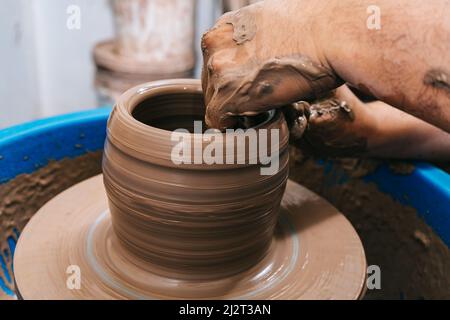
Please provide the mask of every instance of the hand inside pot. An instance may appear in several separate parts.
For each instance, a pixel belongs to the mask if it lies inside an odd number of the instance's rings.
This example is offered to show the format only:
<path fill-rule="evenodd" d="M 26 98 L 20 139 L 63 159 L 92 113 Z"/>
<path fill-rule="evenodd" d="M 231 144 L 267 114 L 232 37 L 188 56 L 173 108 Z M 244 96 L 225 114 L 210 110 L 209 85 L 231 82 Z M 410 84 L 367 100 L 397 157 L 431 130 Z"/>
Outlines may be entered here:
<path fill-rule="evenodd" d="M 443 0 L 426 3 L 416 0 L 413 6 L 409 0 L 400 0 L 399 6 L 393 6 L 391 0 L 380 0 L 375 8 L 370 1 L 351 0 L 347 1 L 329 0 L 310 1 L 306 0 L 267 0 L 224 15 L 212 29 L 205 34 L 202 40 L 204 59 L 202 82 L 207 107 L 206 120 L 208 126 L 221 129 L 235 126 L 238 115 L 252 115 L 277 107 L 281 107 L 303 100 L 316 107 L 318 101 L 345 82 L 382 102 L 366 105 L 347 94 L 348 100 L 362 111 L 349 123 L 341 121 L 343 117 L 312 117 L 307 126 L 325 127 L 335 123 L 335 139 L 364 136 L 381 136 L 376 144 L 368 142 L 366 154 L 384 157 L 409 158 L 446 159 L 450 156 L 439 151 L 447 149 L 450 142 L 450 71 L 450 56 L 445 44 L 450 36 L 450 23 L 442 17 L 434 18 L 432 12 L 442 12 L 450 14 L 450 9 Z M 417 141 L 427 147 L 406 151 L 404 145 L 412 146 Z M 390 106 L 401 109 L 414 117 L 409 117 Z M 345 135 L 338 131 L 345 126 Z M 404 25 L 413 26 L 405 30 Z M 321 132 L 334 132 L 330 129 Z"/>
<path fill-rule="evenodd" d="M 332 71 L 320 49 L 316 45 L 316 35 L 318 31 L 315 27 L 314 17 L 306 14 L 300 19 L 290 13 L 294 11 L 314 12 L 316 6 L 311 2 L 306 4 L 309 8 L 300 7 L 303 2 L 278 0 L 261 2 L 224 15 L 212 29 L 203 36 L 202 47 L 204 58 L 204 66 L 202 76 L 202 83 L 207 105 L 206 123 L 211 127 L 221 129 L 235 126 L 236 115 L 253 115 L 293 101 L 316 98 L 341 83 Z"/>

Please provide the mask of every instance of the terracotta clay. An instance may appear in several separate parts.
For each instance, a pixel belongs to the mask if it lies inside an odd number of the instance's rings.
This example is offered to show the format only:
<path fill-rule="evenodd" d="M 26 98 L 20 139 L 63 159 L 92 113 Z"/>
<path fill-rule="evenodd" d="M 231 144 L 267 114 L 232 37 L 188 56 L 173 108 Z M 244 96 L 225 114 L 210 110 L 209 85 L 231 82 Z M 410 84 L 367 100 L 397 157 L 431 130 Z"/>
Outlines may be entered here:
<path fill-rule="evenodd" d="M 5 269 L 0 274 L 1 279 L 5 285 L 9 290 L 14 291 L 13 258 L 12 260 L 13 253 L 8 242 L 8 237 L 16 242 L 23 229 L 33 215 L 47 202 L 59 193 L 75 184 L 101 172 L 101 164 L 102 152 L 86 153 L 87 154 L 73 159 L 64 159 L 60 161 L 50 161 L 48 165 L 38 170 L 31 174 L 22 174 L 5 184 L 0 184 L 0 254 L 5 263 Z M 0 300 L 11 298 L 3 293 L 0 289 Z"/>
<path fill-rule="evenodd" d="M 449 94 L 450 94 L 450 73 L 446 71 L 439 69 L 433 69 L 428 71 L 425 75 L 423 83 L 428 86 L 431 86 L 438 89 L 443 90 Z"/>
<path fill-rule="evenodd" d="M 114 228 L 123 245 L 130 251 L 158 267 L 157 273 L 182 277 L 208 277 L 215 278 L 237 273 L 252 266 L 264 256 L 270 243 L 277 218 L 278 209 L 287 179 L 288 153 L 288 129 L 281 112 L 276 112 L 267 120 L 256 129 L 275 129 L 279 131 L 279 170 L 275 175 L 265 176 L 260 174 L 261 164 L 216 164 L 210 165 L 203 163 L 173 164 L 172 151 L 176 143 L 171 140 L 173 130 L 180 128 L 194 128 L 193 120 L 201 120 L 204 116 L 203 96 L 199 80 L 172 80 L 152 83 L 132 89 L 123 95 L 117 104 L 109 120 L 107 141 L 105 145 L 103 168 Z M 191 155 L 203 152 L 209 143 L 199 134 L 187 134 L 192 150 Z M 223 154 L 225 155 L 227 142 L 225 135 L 221 135 L 225 141 Z M 250 160 L 255 155 L 248 153 L 245 157 Z"/>
<path fill-rule="evenodd" d="M 283 198 L 278 225 L 273 236 L 267 255 L 250 269 L 234 275 L 217 279 L 192 279 L 162 276 L 155 273 L 153 266 L 146 261 L 138 258 L 122 245 L 114 231 L 101 176 L 96 176 L 64 192 L 45 205 L 30 221 L 19 240 L 14 261 L 17 289 L 20 296 L 25 299 L 359 299 L 364 294 L 366 267 L 364 251 L 358 236 L 349 222 L 330 204 L 298 184 L 288 181 L 286 194 Z M 69 266 L 77 266 L 81 272 L 81 289 L 71 289 L 69 281 L 71 273 L 66 273 Z"/>
<path fill-rule="evenodd" d="M 236 115 L 255 115 L 258 111 L 252 110 L 245 110 L 244 106 L 253 100 L 260 99 L 265 96 L 281 96 L 285 94 L 286 82 L 293 81 L 300 76 L 308 80 L 314 95 L 310 98 L 314 99 L 321 98 L 326 92 L 331 83 L 335 83 L 337 80 L 329 70 L 315 63 L 305 56 L 297 55 L 292 56 L 272 59 L 255 67 L 259 62 L 252 60 L 236 69 L 227 70 L 227 75 L 214 82 L 210 92 L 206 91 L 210 98 L 206 118 L 208 125 L 213 128 L 224 129 L 234 124 Z M 239 41 L 243 41 L 240 35 L 234 35 Z M 263 106 L 261 109 L 268 108 Z"/>
<path fill-rule="evenodd" d="M 377 169 L 385 162 L 372 159 L 348 158 L 333 161 L 333 165 L 327 166 L 319 165 L 316 158 L 305 156 L 298 148 L 291 148 L 291 154 L 290 179 L 297 182 L 318 193 L 336 206 L 350 221 L 360 236 L 364 246 L 368 265 L 375 265 L 381 268 L 381 290 L 367 290 L 365 299 L 412 299 L 417 300 L 450 299 L 450 251 L 448 247 L 421 217 L 417 211 L 412 206 L 404 205 L 389 195 L 380 191 L 376 184 L 368 182 L 364 177 Z M 400 161 L 389 165 L 390 169 L 397 174 L 410 172 L 412 164 Z"/>
<path fill-rule="evenodd" d="M 279 129 L 280 164 L 278 172 L 270 176 L 260 175 L 261 163 L 228 165 L 221 164 L 207 165 L 201 163 L 177 165 L 172 162 L 172 130 L 182 127 L 191 128 L 193 119 L 202 119 L 205 114 L 200 83 L 196 80 L 174 80 L 152 83 L 129 90 L 118 102 L 108 122 L 108 137 L 105 147 L 103 164 L 105 191 L 101 185 L 102 176 L 88 180 L 60 194 L 40 210 L 26 227 L 19 241 L 14 261 L 17 289 L 24 299 L 71 298 L 85 299 L 116 298 L 184 298 L 329 299 L 333 298 L 358 299 L 363 293 L 365 274 L 365 256 L 360 241 L 350 224 L 329 204 L 300 186 L 290 183 L 280 206 L 287 179 L 288 151 L 288 129 L 281 112 L 270 112 L 254 127 L 258 131 L 265 129 Z M 66 270 L 75 265 L 82 273 L 80 290 L 68 286 Z M 193 153 L 204 145 L 204 135 L 185 133 L 193 145 Z M 245 153 L 245 158 L 251 159 L 253 155 Z"/>
<path fill-rule="evenodd" d="M 375 185 L 366 183 L 358 178 L 374 170 L 372 164 L 366 169 L 368 160 L 346 159 L 345 163 L 352 162 L 346 170 L 353 178 L 345 184 L 340 184 L 331 190 L 329 188 L 329 179 L 340 179 L 340 175 L 335 172 L 329 172 L 312 158 L 306 159 L 296 156 L 296 152 L 291 152 L 290 177 L 328 199 L 331 203 L 342 211 L 356 229 L 362 240 L 369 265 L 379 265 L 382 271 L 382 290 L 367 290 L 364 299 L 450 299 L 450 280 L 447 275 L 450 269 L 450 251 L 445 244 L 418 215 L 414 208 L 404 206 L 387 195 L 380 192 Z M 5 200 L 9 194 L 9 201 L 3 201 L 0 219 L 10 230 L 15 224 L 16 218 L 19 222 L 16 226 L 20 233 L 30 217 L 49 200 L 53 198 L 72 184 L 99 173 L 101 169 L 101 154 L 89 154 L 80 158 L 54 162 L 30 175 L 26 174 L 20 176 L 8 183 L 0 185 L 0 198 Z M 11 233 L 5 232 L 1 243 L 7 245 L 6 237 Z M 40 181 L 46 181 L 45 186 L 36 188 Z M 27 190 L 29 196 L 23 197 L 23 190 Z M 449 166 L 439 164 L 449 172 Z M 9 298 L 0 294 L 0 300 Z M 291 151 L 299 151 L 291 147 Z M 405 251 L 406 247 L 411 248 Z"/>
<path fill-rule="evenodd" d="M 203 36 L 201 45 L 204 59 L 204 66 L 202 74 L 202 81 L 207 106 L 206 121 L 208 126 L 222 130 L 234 126 L 238 115 L 252 116 L 260 112 L 281 106 L 279 97 L 291 97 L 284 100 L 284 104 L 290 99 L 292 103 L 300 99 L 313 100 L 321 98 L 328 94 L 331 88 L 340 81 L 330 69 L 305 54 L 298 54 L 294 49 L 273 56 L 264 54 L 264 45 L 268 46 L 274 44 L 264 43 L 267 39 L 261 25 L 267 24 L 266 3 L 262 2 L 224 15 L 213 28 Z M 307 86 L 309 95 L 300 97 L 294 93 Z"/>

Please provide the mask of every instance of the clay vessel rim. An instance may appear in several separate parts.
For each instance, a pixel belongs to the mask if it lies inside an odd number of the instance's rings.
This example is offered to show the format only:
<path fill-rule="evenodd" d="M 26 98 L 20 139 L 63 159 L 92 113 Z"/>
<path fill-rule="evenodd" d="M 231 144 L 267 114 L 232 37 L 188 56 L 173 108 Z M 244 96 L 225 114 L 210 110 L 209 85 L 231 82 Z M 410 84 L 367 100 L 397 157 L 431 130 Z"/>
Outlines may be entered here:
<path fill-rule="evenodd" d="M 145 83 L 130 89 L 123 94 L 117 102 L 108 121 L 107 131 L 108 141 L 123 152 L 141 160 L 169 167 L 181 167 L 173 163 L 172 153 L 174 145 L 173 131 L 163 129 L 146 124 L 135 118 L 133 111 L 141 103 L 154 97 L 160 97 L 165 95 L 176 94 L 199 95 L 195 97 L 201 99 L 203 93 L 201 83 L 199 79 L 172 79 Z M 278 129 L 280 140 L 278 147 L 280 155 L 286 151 L 288 146 L 288 129 L 283 114 L 280 110 L 274 110 L 269 113 L 269 119 L 255 126 L 257 139 L 259 137 L 258 130 L 263 129 L 269 130 Z M 234 169 L 249 166 L 253 166 L 252 162 L 258 162 L 258 153 L 253 155 L 246 155 L 245 160 L 246 164 L 220 164 L 209 166 L 203 164 L 183 164 L 183 169 Z M 183 132 L 178 134 L 186 141 L 190 140 L 195 150 L 203 150 L 210 143 L 203 134 L 198 134 Z M 241 137 L 248 133 L 242 131 L 226 135 L 222 134 L 224 147 L 229 138 Z M 192 104 L 192 96 L 186 98 L 187 104 L 191 104 L 195 108 L 196 103 Z"/>
<path fill-rule="evenodd" d="M 135 118 L 132 114 L 136 107 L 141 103 L 148 99 L 159 96 L 164 95 L 187 93 L 196 94 L 203 96 L 203 92 L 201 88 L 201 82 L 197 79 L 171 79 L 169 80 L 163 80 L 148 82 L 134 87 L 126 91 L 120 98 L 117 103 L 118 109 L 121 111 L 127 111 L 122 113 L 127 120 L 132 122 L 138 128 L 144 132 L 153 134 L 157 133 L 163 135 L 171 135 L 173 131 L 162 129 L 154 126 L 148 125 Z M 280 111 L 273 108 L 272 110 L 266 111 L 267 117 L 260 123 L 250 128 L 257 130 L 265 127 L 275 120 Z M 202 138 L 202 134 L 190 133 L 186 133 L 186 135 L 195 138 Z"/>

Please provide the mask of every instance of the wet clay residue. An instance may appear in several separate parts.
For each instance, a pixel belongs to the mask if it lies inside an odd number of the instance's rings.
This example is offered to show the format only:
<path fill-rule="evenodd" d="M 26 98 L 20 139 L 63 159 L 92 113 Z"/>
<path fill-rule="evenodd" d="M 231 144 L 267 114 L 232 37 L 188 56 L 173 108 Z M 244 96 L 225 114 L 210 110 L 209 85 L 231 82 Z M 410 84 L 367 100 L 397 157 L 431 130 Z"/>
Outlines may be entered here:
<path fill-rule="evenodd" d="M 261 64 L 252 60 L 245 65 L 239 66 L 238 70 L 229 69 L 228 75 L 221 77 L 218 82 L 213 84 L 214 89 L 208 107 L 206 121 L 210 127 L 222 129 L 233 126 L 233 116 L 242 115 L 253 115 L 257 112 L 272 108 L 274 105 L 269 103 L 273 97 L 286 96 L 285 90 L 292 89 L 288 82 L 295 83 L 306 81 L 312 90 L 313 96 L 304 98 L 316 99 L 321 97 L 338 81 L 332 73 L 324 67 L 314 62 L 307 57 L 302 55 L 293 55 L 284 57 L 270 59 Z M 255 105 L 259 100 L 262 104 L 257 106 L 262 110 L 246 110 L 250 102 Z M 292 102 L 299 99 L 294 98 Z"/>
<path fill-rule="evenodd" d="M 391 172 L 398 175 L 408 175 L 412 173 L 417 168 L 412 162 L 405 160 L 380 160 L 369 158 L 337 158 L 332 160 L 341 168 L 345 171 L 347 175 L 353 178 L 362 178 L 372 173 L 380 167 L 381 165 L 386 164 Z"/>
<path fill-rule="evenodd" d="M 378 190 L 375 185 L 365 183 L 359 178 L 375 170 L 379 163 L 375 160 L 348 159 L 340 162 L 340 166 L 350 178 L 345 185 L 340 185 L 330 189 L 327 185 L 328 178 L 337 179 L 338 177 L 323 173 L 324 169 L 311 158 L 303 156 L 297 148 L 291 148 L 291 178 L 324 196 L 342 211 L 356 228 L 364 244 L 368 265 L 379 265 L 382 273 L 381 290 L 367 290 L 366 299 L 419 299 L 450 298 L 450 254 L 448 248 L 418 216 L 413 208 L 403 206 Z M 32 215 L 45 203 L 63 190 L 77 182 L 99 173 L 101 165 L 101 153 L 95 153 L 72 159 L 55 162 L 31 175 L 21 175 L 9 183 L 0 186 L 0 199 L 10 198 L 0 204 L 1 219 L 2 249 L 7 248 L 6 237 L 14 233 L 13 228 L 21 229 Z M 9 296 L 0 295 L 1 300 Z M 49 181 L 42 185 L 39 181 Z M 16 217 L 17 212 L 22 213 Z"/>
<path fill-rule="evenodd" d="M 315 300 L 358 299 L 364 290 L 366 274 L 366 261 L 361 242 L 350 223 L 327 201 L 301 186 L 289 181 L 282 202 L 278 224 L 269 249 L 264 258 L 250 269 L 240 273 L 218 279 L 175 278 L 174 273 L 164 277 L 158 276 L 148 262 L 134 257 L 132 253 L 120 243 L 112 228 L 107 199 L 101 174 L 76 185 L 55 197 L 43 207 L 39 211 L 27 225 L 19 240 L 14 260 L 17 289 L 24 299 L 192 299 L 223 299 L 242 300 L 251 299 L 262 300 L 285 299 Z M 67 289 L 67 265 L 78 265 L 82 271 L 82 282 L 79 290 Z M 192 240 L 184 239 L 183 243 L 189 251 Z M 189 224 L 185 224 L 185 231 L 190 232 Z M 240 228 L 236 226 L 236 232 L 239 237 Z M 210 240 L 205 246 L 212 244 Z M 83 202 L 76 201 L 83 198 Z"/>
<path fill-rule="evenodd" d="M 77 158 L 51 162 L 45 167 L 31 174 L 22 174 L 9 182 L 0 186 L 0 238 L 1 253 L 5 261 L 9 273 L 10 279 L 1 271 L 0 276 L 7 287 L 13 291 L 13 281 L 11 269 L 11 254 L 7 239 L 11 236 L 15 243 L 18 236 L 26 224 L 36 211 L 56 195 L 71 186 L 101 172 L 101 152 L 97 152 L 84 155 Z M 0 289 L 0 299 L 7 298 L 3 291 Z"/>
<path fill-rule="evenodd" d="M 368 290 L 365 299 L 450 299 L 450 251 L 440 238 L 419 218 L 415 209 L 400 204 L 387 195 L 379 191 L 376 185 L 367 183 L 354 176 L 355 167 L 360 172 L 355 176 L 362 176 L 371 171 L 377 166 L 377 162 L 369 161 L 367 165 L 360 160 L 351 160 L 341 161 L 347 165 L 333 168 L 333 173 L 324 174 L 324 167 L 317 164 L 313 158 L 304 157 L 298 149 L 292 147 L 291 155 L 290 178 L 302 184 L 325 197 L 346 215 L 358 232 L 365 248 L 368 265 L 378 265 L 381 269 L 381 290 Z M 337 182 L 344 173 L 348 178 L 344 184 L 339 184 L 330 188 L 330 182 Z"/>
<path fill-rule="evenodd" d="M 257 132 L 276 129 L 277 135 L 269 138 L 280 140 L 270 150 L 277 153 L 278 170 L 266 176 L 260 170 L 263 165 L 260 161 L 241 163 L 208 163 L 201 161 L 174 163 L 172 129 L 193 127 L 192 120 L 205 115 L 200 81 L 182 79 L 147 84 L 127 91 L 118 101 L 109 119 L 103 158 L 103 175 L 88 180 L 57 196 L 37 213 L 22 233 L 15 257 L 15 269 L 18 288 L 24 298 L 64 298 L 68 297 L 91 298 L 117 297 L 122 298 L 158 297 L 197 298 L 231 297 L 292 298 L 338 298 L 355 299 L 361 296 L 366 270 L 365 257 L 360 240 L 347 220 L 330 204 L 302 187 L 288 182 L 288 128 L 281 112 L 270 112 L 253 128 Z M 80 265 L 86 285 L 78 291 L 67 290 L 64 272 L 66 265 Z M 205 137 L 188 130 L 183 135 L 194 155 L 203 149 Z M 254 156 L 233 143 L 230 154 L 246 158 Z M 224 145 L 230 143 L 229 136 L 217 132 L 225 141 Z M 43 252 L 41 257 L 32 256 L 40 247 Z M 259 149 L 267 141 L 257 138 Z M 241 131 L 237 136 L 245 139 L 245 132 Z M 41 290 L 42 284 L 50 282 L 49 286 Z M 280 216 L 286 212 L 292 216 Z M 277 229 L 278 220 L 282 227 Z"/>
<path fill-rule="evenodd" d="M 247 41 L 251 41 L 254 37 L 256 35 L 257 27 L 254 14 L 248 13 L 246 9 L 242 9 L 234 13 L 230 13 L 229 16 L 230 21 L 228 23 L 232 25 L 234 29 L 233 39 L 239 46 Z"/>
<path fill-rule="evenodd" d="M 306 102 L 302 102 L 293 104 L 295 110 L 294 114 L 292 109 L 285 111 L 286 117 L 290 125 L 291 137 L 291 143 L 301 147 L 304 150 L 314 154 L 325 154 L 330 156 L 361 155 L 365 154 L 367 150 L 367 138 L 358 135 L 357 131 L 351 129 L 352 124 L 355 120 L 355 114 L 351 106 L 345 101 L 333 98 L 318 101 L 311 105 Z M 291 118 L 295 118 L 294 123 Z"/>
<path fill-rule="evenodd" d="M 207 164 L 202 161 L 188 161 L 176 164 L 173 160 L 173 129 L 193 127 L 193 120 L 205 117 L 201 85 L 199 80 L 172 80 L 145 85 L 126 93 L 117 103 L 108 123 L 108 137 L 106 142 L 103 165 L 104 181 L 109 200 L 114 229 L 122 245 L 137 258 L 147 261 L 156 273 L 163 275 L 174 275 L 178 278 L 216 278 L 238 273 L 251 267 L 267 253 L 276 223 L 279 205 L 284 191 L 288 173 L 288 131 L 283 115 L 279 111 L 260 125 L 255 131 L 277 129 L 279 142 L 275 151 L 279 152 L 279 170 L 271 176 L 260 175 L 261 163 L 257 161 L 242 165 L 222 162 Z M 191 155 L 202 154 L 208 139 L 186 132 L 192 150 Z M 254 155 L 236 148 L 237 156 L 250 157 Z M 224 142 L 222 154 L 226 154 L 227 137 L 219 133 Z M 263 141 L 256 141 L 260 147 Z"/>
<path fill-rule="evenodd" d="M 447 72 L 441 69 L 432 69 L 427 72 L 424 77 L 424 84 L 428 86 L 431 86 L 435 88 L 440 89 L 444 91 L 448 94 L 450 95 L 450 74 Z"/>
<path fill-rule="evenodd" d="M 254 53 L 259 51 L 257 47 L 267 40 L 263 32 L 258 32 L 257 25 L 262 22 L 256 20 L 265 18 L 262 13 L 254 14 L 265 7 L 263 2 L 224 15 L 215 27 L 210 30 L 203 36 L 201 45 L 204 56 L 204 66 L 202 79 L 207 107 L 206 122 L 209 127 L 222 130 L 234 126 L 236 120 L 234 117 L 240 115 L 251 115 L 268 110 L 280 103 L 279 97 L 286 97 L 282 104 L 291 103 L 304 99 L 308 100 L 320 98 L 342 81 L 328 68 L 305 55 L 288 51 L 284 54 L 263 56 Z M 297 96 L 307 91 L 309 96 Z M 229 43 L 225 48 L 223 43 Z"/>
<path fill-rule="evenodd" d="M 413 163 L 405 162 L 393 162 L 389 163 L 389 168 L 392 172 L 403 175 L 408 175 L 412 173 L 415 169 L 416 168 L 414 164 Z"/>

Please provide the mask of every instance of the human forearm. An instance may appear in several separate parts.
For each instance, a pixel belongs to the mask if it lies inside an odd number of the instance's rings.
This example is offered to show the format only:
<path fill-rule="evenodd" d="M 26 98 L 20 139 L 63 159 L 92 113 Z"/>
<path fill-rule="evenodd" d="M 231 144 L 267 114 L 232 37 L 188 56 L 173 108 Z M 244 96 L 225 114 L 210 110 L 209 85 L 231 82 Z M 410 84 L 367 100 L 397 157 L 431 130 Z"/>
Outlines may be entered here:
<path fill-rule="evenodd" d="M 323 31 L 320 36 L 327 60 L 332 68 L 342 79 L 377 98 L 450 132 L 450 19 L 450 2 L 443 0 L 426 1 L 414 0 L 400 0 L 396 1 L 386 0 L 347 0 L 330 2 L 326 13 L 327 21 L 323 25 Z M 381 18 L 380 30 L 368 28 L 367 21 L 370 14 L 366 9 L 373 4 L 380 8 Z M 333 41 L 328 40 L 332 34 Z"/>
<path fill-rule="evenodd" d="M 436 160 L 434 161 L 449 161 L 450 157 L 450 134 L 426 122 L 394 108 L 380 101 L 376 101 L 365 105 L 372 123 L 373 129 L 373 134 L 368 140 L 368 155 L 373 157 L 382 158 L 407 159 Z"/>
<path fill-rule="evenodd" d="M 352 156 L 362 156 L 378 158 L 405 159 L 439 160 L 446 161 L 450 160 L 450 134 L 424 121 L 380 101 L 365 103 L 352 93 L 348 87 L 342 85 L 335 93 L 332 99 L 319 101 L 309 106 L 306 111 L 300 112 L 300 114 L 307 114 L 305 122 L 292 123 L 293 118 L 290 112 L 286 115 L 292 131 L 291 142 L 320 156 L 335 156 L 339 157 Z M 306 128 L 303 134 L 301 127 Z"/>

